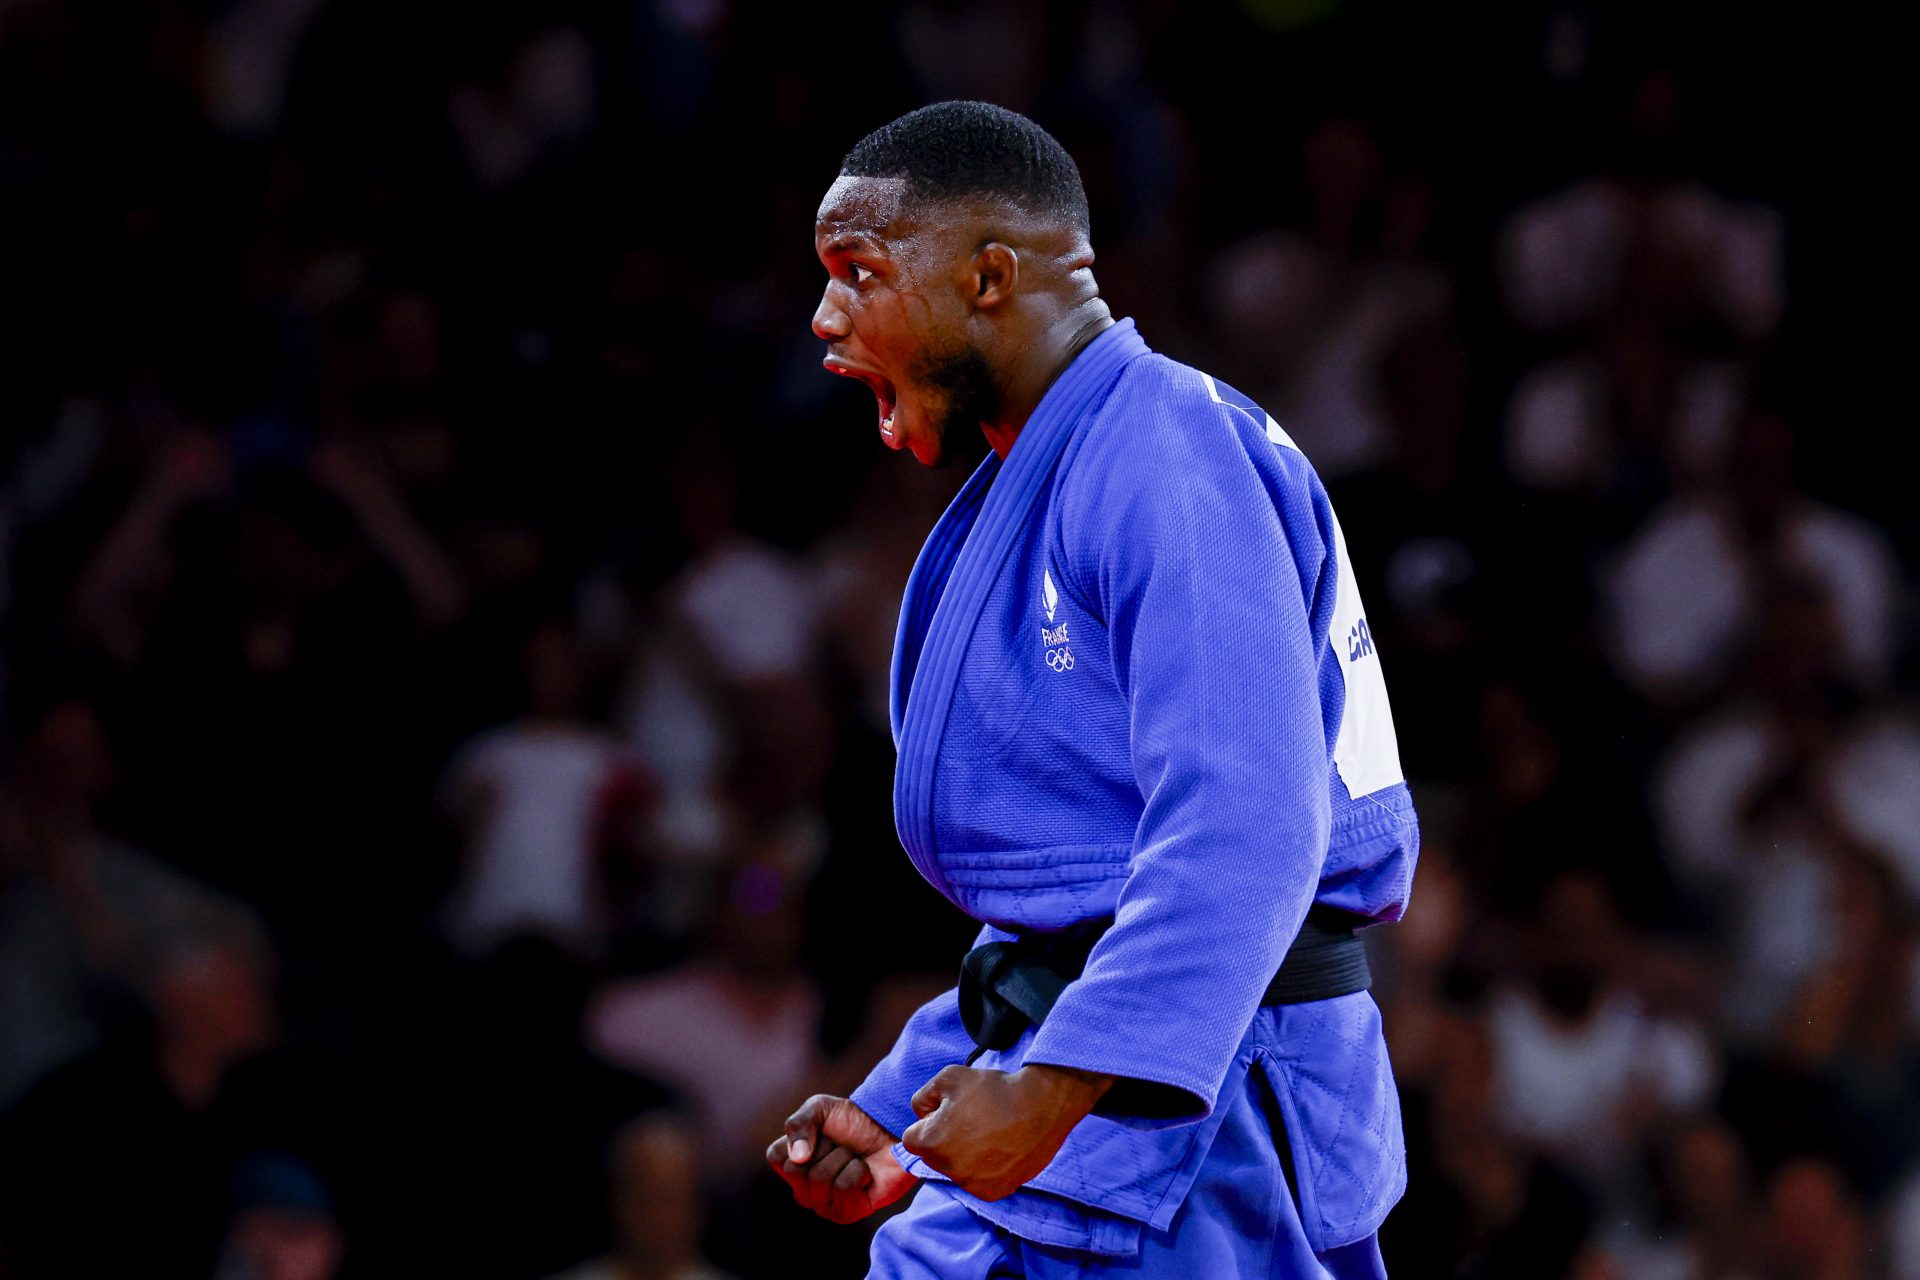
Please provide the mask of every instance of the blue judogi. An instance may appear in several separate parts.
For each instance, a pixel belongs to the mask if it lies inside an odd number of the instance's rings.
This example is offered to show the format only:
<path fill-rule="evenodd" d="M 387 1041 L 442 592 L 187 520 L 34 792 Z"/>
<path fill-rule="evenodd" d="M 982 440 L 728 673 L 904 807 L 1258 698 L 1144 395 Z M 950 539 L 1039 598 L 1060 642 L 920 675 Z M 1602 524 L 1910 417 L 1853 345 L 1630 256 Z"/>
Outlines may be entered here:
<path fill-rule="evenodd" d="M 1271 417 L 1229 386 L 1150 351 L 1127 320 L 1091 342 L 1048 390 L 1005 461 L 991 455 L 958 495 L 924 545 L 904 598 L 892 673 L 896 824 L 907 852 L 927 880 L 984 925 L 981 941 L 1114 919 L 1042 1026 L 976 1065 L 1009 1071 L 1029 1061 L 1103 1072 L 1156 1086 L 1149 1114 L 1097 1113 L 1081 1123 L 1049 1167 L 1012 1198 L 981 1203 L 897 1146 L 903 1165 L 934 1184 L 875 1241 L 875 1275 L 912 1274 L 917 1247 L 972 1220 L 984 1240 L 1014 1241 L 1038 1275 L 1037 1249 L 1074 1261 L 1082 1273 L 1133 1272 L 1157 1255 L 1155 1275 L 1239 1275 L 1261 1249 L 1297 1259 L 1279 1274 L 1374 1275 L 1372 1235 L 1405 1187 L 1401 1120 L 1376 1007 L 1368 994 L 1263 1009 L 1261 995 L 1315 901 L 1380 923 L 1400 917 L 1419 844 L 1380 669 L 1334 515 L 1314 470 Z M 910 1096 L 941 1068 L 974 1052 L 952 991 L 922 1008 L 852 1099 L 896 1135 L 913 1122 Z M 1279 1129 L 1291 1151 L 1297 1212 L 1261 1215 L 1219 1181 L 1227 1146 L 1277 1180 Z"/>

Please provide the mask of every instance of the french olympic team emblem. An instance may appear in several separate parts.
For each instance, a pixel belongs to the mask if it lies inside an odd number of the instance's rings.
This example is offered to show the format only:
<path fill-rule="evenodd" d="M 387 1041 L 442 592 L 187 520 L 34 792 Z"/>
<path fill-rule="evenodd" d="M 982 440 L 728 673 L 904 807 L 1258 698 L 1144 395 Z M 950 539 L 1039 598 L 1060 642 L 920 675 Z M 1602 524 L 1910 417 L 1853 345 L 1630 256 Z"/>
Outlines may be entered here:
<path fill-rule="evenodd" d="M 1051 577 L 1050 570 L 1043 567 L 1042 602 L 1046 623 L 1041 629 L 1042 642 L 1046 649 L 1044 662 L 1058 674 L 1074 669 L 1074 658 L 1068 647 L 1068 627 L 1066 621 L 1052 626 L 1059 603 L 1059 593 Z"/>

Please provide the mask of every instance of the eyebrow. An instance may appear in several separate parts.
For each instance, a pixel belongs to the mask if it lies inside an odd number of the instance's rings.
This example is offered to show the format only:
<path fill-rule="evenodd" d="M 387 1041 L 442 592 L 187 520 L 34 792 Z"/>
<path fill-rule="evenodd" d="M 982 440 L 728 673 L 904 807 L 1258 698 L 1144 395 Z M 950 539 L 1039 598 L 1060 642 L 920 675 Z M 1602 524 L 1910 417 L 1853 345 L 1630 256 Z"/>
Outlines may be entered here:
<path fill-rule="evenodd" d="M 860 252 L 873 252 L 882 248 L 881 243 L 878 239 L 864 233 L 851 233 L 843 232 L 835 235 L 833 239 L 821 247 L 822 254 L 842 254 Z"/>

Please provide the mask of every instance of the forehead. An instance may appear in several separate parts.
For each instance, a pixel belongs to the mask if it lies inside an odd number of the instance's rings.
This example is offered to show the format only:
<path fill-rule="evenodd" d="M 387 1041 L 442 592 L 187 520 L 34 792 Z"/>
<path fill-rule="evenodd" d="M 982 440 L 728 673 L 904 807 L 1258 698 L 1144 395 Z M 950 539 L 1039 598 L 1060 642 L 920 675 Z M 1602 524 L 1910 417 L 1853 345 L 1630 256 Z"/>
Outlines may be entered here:
<path fill-rule="evenodd" d="M 816 215 L 815 233 L 817 242 L 824 244 L 838 238 L 859 237 L 880 242 L 899 236 L 906 231 L 905 179 L 864 177 L 841 175 L 831 185 L 823 198 Z"/>

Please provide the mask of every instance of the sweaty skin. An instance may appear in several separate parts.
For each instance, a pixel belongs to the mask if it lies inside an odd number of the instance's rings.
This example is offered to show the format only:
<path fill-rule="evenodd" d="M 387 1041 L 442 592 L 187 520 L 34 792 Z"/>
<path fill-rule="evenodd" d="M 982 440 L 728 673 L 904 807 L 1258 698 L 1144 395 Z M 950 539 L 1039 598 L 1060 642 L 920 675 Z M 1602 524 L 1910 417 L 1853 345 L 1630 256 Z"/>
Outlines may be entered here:
<path fill-rule="evenodd" d="M 1114 322 L 1092 276 L 1093 252 L 1084 235 L 1067 220 L 1030 214 L 1003 201 L 986 197 L 937 202 L 908 202 L 904 180 L 841 176 L 829 189 L 817 214 L 814 246 L 830 277 L 813 319 L 813 332 L 830 346 L 824 367 L 867 383 L 880 402 L 883 438 L 931 466 L 942 460 L 951 431 L 977 426 L 1003 458 L 1051 383 L 1085 345 Z M 960 364 L 976 368 L 983 384 L 958 386 L 933 374 Z"/>
<path fill-rule="evenodd" d="M 825 368 L 863 382 L 876 393 L 883 441 L 931 466 L 944 460 L 955 431 L 977 427 L 1003 458 L 1052 383 L 1086 345 L 1114 322 L 1091 273 L 1094 255 L 1085 234 L 1067 218 L 1031 213 L 992 197 L 910 202 L 904 180 L 842 176 L 827 191 L 816 217 L 815 248 L 830 277 L 811 325 L 828 347 Z M 1008 1073 L 956 1065 L 943 1068 L 911 1100 L 918 1120 L 901 1135 L 891 1134 L 847 1099 L 817 1094 L 792 1115 L 766 1156 L 802 1205 L 835 1222 L 853 1222 L 899 1199 L 915 1184 L 890 1153 L 896 1139 L 962 1188 L 987 1201 L 1010 1195 L 1045 1169 L 1071 1132 L 1114 1083 L 1114 1077 L 1037 1063 Z"/>

